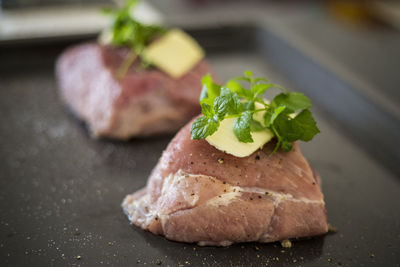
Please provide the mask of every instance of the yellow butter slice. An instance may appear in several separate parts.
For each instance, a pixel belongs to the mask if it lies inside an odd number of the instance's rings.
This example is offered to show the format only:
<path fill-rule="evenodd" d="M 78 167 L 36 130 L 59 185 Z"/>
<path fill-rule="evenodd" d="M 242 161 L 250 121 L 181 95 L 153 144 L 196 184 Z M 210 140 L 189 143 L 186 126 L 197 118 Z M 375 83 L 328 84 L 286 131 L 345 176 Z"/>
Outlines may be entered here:
<path fill-rule="evenodd" d="M 157 40 L 147 46 L 143 53 L 143 56 L 154 65 L 174 78 L 179 78 L 193 68 L 204 56 L 204 52 L 197 42 L 191 37 L 184 32 L 178 29 L 172 29 Z"/>
<path fill-rule="evenodd" d="M 251 135 L 254 141 L 253 143 L 246 143 L 240 142 L 234 134 L 233 129 L 233 125 L 236 118 L 227 118 L 220 122 L 220 126 L 216 132 L 210 136 L 207 137 L 206 140 L 209 144 L 215 147 L 220 150 L 237 157 L 245 157 L 250 155 L 260 148 L 274 137 L 273 133 L 269 130 L 265 130 L 257 132 L 251 132 Z M 258 121 L 264 126 L 263 119 L 264 112 L 258 112 L 253 115 L 253 119 Z M 256 103 L 256 108 L 261 108 L 263 107 L 260 103 Z"/>

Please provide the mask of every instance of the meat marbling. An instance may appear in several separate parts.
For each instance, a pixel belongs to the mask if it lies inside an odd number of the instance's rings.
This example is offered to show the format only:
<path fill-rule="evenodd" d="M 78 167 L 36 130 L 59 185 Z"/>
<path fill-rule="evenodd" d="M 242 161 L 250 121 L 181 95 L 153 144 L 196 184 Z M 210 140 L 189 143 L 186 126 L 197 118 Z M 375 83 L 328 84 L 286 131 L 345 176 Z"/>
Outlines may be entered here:
<path fill-rule="evenodd" d="M 129 52 L 127 48 L 113 48 L 109 46 L 103 46 L 96 43 L 86 43 L 67 49 L 60 57 L 56 65 L 56 71 L 62 99 L 71 109 L 75 115 L 86 122 L 93 136 L 98 137 L 102 136 L 122 139 L 126 139 L 135 136 L 145 136 L 157 134 L 175 132 L 195 115 L 199 113 L 200 109 L 198 101 L 201 90 L 201 77 L 211 72 L 211 68 L 204 60 L 200 62 L 190 71 L 179 79 L 173 79 L 166 74 L 156 69 L 140 70 L 137 60 L 122 79 L 117 79 L 117 72 Z"/>
<path fill-rule="evenodd" d="M 301 153 L 298 143 L 295 143 L 291 152 L 278 152 L 272 155 L 273 143 L 266 144 L 262 150 L 257 151 L 248 157 L 238 158 L 218 150 L 210 145 L 204 140 L 190 140 L 190 122 L 177 134 L 168 146 L 150 176 L 146 187 L 125 198 L 122 204 L 123 209 L 132 223 L 155 234 L 163 235 L 170 240 L 208 245 L 225 246 L 237 242 L 247 242 L 251 241 L 270 242 L 293 238 L 319 235 L 328 232 L 327 216 L 319 179 Z"/>

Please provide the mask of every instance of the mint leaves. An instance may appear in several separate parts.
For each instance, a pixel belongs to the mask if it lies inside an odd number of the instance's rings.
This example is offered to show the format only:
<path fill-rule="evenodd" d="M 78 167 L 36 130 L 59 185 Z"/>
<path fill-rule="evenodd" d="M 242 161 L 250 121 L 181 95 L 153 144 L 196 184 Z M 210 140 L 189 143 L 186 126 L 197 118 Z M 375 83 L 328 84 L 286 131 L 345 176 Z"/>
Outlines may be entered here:
<path fill-rule="evenodd" d="M 289 93 L 282 93 L 278 95 L 274 98 L 273 103 L 277 106 L 284 106 L 289 109 L 293 112 L 300 110 L 311 108 L 311 101 L 307 97 L 300 93 L 296 92 L 291 92 Z"/>
<path fill-rule="evenodd" d="M 316 134 L 320 132 L 312 115 L 309 109 L 312 105 L 310 100 L 303 94 L 296 92 L 290 92 L 278 85 L 273 84 L 267 79 L 259 77 L 253 77 L 252 71 L 246 71 L 243 76 L 232 79 L 222 86 L 214 83 L 210 75 L 204 76 L 202 80 L 203 88 L 200 99 L 203 116 L 195 120 L 191 128 L 191 135 L 192 139 L 203 139 L 217 131 L 220 122 L 226 118 L 236 118 L 232 129 L 235 135 L 240 142 L 249 143 L 253 142 L 251 132 L 263 131 L 267 129 L 274 133 L 277 139 L 277 143 L 274 152 L 281 148 L 284 152 L 292 150 L 292 143 L 297 140 L 310 141 Z M 274 97 L 270 104 L 266 104 L 262 98 L 262 95 L 271 88 L 279 88 L 282 92 Z M 254 119 L 253 115 L 259 112 L 264 112 L 262 123 Z M 242 86 L 240 82 L 244 82 L 248 84 L 248 88 Z"/>
<path fill-rule="evenodd" d="M 197 119 L 196 119 L 191 128 L 191 135 L 193 139 L 204 139 L 208 136 L 211 135 L 218 129 L 219 125 L 219 121 L 209 117 L 201 117 Z"/>
<path fill-rule="evenodd" d="M 253 140 L 250 133 L 251 131 L 251 127 L 252 115 L 251 111 L 246 111 L 242 112 L 238 118 L 234 121 L 233 128 L 234 133 L 238 140 L 245 143 L 249 143 L 253 142 Z"/>
<path fill-rule="evenodd" d="M 213 105 L 213 109 L 220 119 L 224 118 L 226 114 L 230 115 L 234 114 L 238 114 L 241 110 L 241 105 L 240 100 L 237 94 L 228 89 L 224 87 L 223 86 L 220 90 L 220 94 L 219 96 L 215 98 Z"/>
<path fill-rule="evenodd" d="M 104 12 L 112 17 L 112 23 L 109 30 L 111 34 L 111 44 L 118 47 L 124 46 L 132 49 L 118 70 L 116 75 L 120 78 L 123 78 L 131 65 L 142 53 L 145 47 L 158 36 L 162 34 L 166 31 L 163 27 L 155 25 L 145 25 L 134 19 L 130 14 L 137 4 L 139 0 L 127 0 L 124 5 L 124 6 L 118 9 L 105 9 Z M 145 68 L 151 64 L 147 62 L 141 57 L 141 67 Z"/>
<path fill-rule="evenodd" d="M 123 7 L 114 10 L 112 9 L 103 10 L 108 14 L 112 16 L 112 24 L 110 28 L 112 35 L 111 43 L 116 46 L 126 46 L 132 48 L 136 53 L 140 53 L 150 41 L 152 41 L 154 37 L 161 34 L 166 31 L 162 27 L 154 25 L 145 25 L 136 20 L 131 16 L 131 12 L 139 2 L 138 0 L 127 0 Z"/>

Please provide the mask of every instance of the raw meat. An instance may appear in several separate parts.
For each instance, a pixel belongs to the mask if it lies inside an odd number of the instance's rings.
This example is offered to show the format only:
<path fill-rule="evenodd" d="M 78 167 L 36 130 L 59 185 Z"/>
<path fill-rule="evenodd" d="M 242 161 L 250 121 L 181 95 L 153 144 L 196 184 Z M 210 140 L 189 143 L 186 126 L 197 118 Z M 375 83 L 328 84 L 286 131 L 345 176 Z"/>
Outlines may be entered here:
<path fill-rule="evenodd" d="M 144 70 L 140 68 L 138 60 L 131 66 L 125 76 L 121 79 L 117 79 L 117 72 L 129 52 L 126 48 L 113 48 L 109 46 L 103 46 L 96 43 L 86 43 L 67 49 L 60 57 L 57 63 L 56 71 L 62 98 L 76 116 L 85 121 L 89 127 L 91 134 L 95 137 L 107 137 L 123 139 L 127 139 L 133 136 L 145 136 L 175 132 L 194 116 L 200 112 L 199 97 L 201 90 L 201 77 L 211 72 L 210 66 L 203 60 L 190 71 L 179 79 L 173 79 L 166 74 L 154 68 Z"/>
<path fill-rule="evenodd" d="M 325 205 L 319 179 L 301 153 L 298 143 L 295 143 L 292 152 L 280 152 L 270 155 L 275 144 L 270 142 L 248 157 L 238 158 L 220 151 L 210 145 L 204 140 L 190 140 L 190 122 L 174 137 L 151 174 L 146 187 L 125 198 L 122 207 L 132 223 L 155 234 L 163 235 L 170 240 L 185 242 L 195 242 L 201 245 L 225 246 L 237 242 L 247 242 L 251 241 L 270 242 L 294 238 L 320 235 L 327 232 L 328 228 Z"/>

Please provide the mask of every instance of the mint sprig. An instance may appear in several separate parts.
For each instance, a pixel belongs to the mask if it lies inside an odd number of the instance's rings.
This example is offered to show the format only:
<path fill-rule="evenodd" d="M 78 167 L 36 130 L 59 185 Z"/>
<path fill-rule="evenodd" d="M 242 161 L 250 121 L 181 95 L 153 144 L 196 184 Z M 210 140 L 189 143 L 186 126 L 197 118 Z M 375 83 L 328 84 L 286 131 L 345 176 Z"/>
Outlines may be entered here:
<path fill-rule="evenodd" d="M 236 118 L 232 129 L 235 135 L 240 142 L 249 143 L 253 142 L 251 132 L 264 131 L 267 129 L 273 133 L 277 139 L 277 144 L 273 152 L 277 151 L 280 147 L 283 151 L 290 151 L 292 148 L 292 143 L 297 140 L 310 141 L 316 134 L 320 132 L 310 110 L 312 106 L 310 99 L 301 93 L 288 91 L 284 88 L 278 85 L 271 83 L 268 79 L 260 77 L 253 77 L 252 71 L 245 71 L 244 76 L 237 77 L 229 81 L 224 85 L 219 85 L 214 82 L 209 74 L 204 76 L 202 80 L 203 87 L 200 99 L 203 115 L 195 120 L 191 128 L 191 135 L 192 139 L 204 139 L 218 130 L 221 121 L 227 118 Z M 275 96 L 269 104 L 263 100 L 262 95 L 271 88 L 277 88 L 283 92 Z M 253 115 L 259 112 L 264 112 L 263 125 L 258 121 L 254 120 Z M 262 104 L 262 108 L 256 108 L 255 102 Z M 248 86 L 242 86 L 241 82 L 245 82 Z"/>
<path fill-rule="evenodd" d="M 103 9 L 104 12 L 112 17 L 112 22 L 109 29 L 111 36 L 111 45 L 118 47 L 127 47 L 131 49 L 130 53 L 122 64 L 118 72 L 118 76 L 123 77 L 130 66 L 138 56 L 140 56 L 147 45 L 158 36 L 164 33 L 166 29 L 158 25 L 146 25 L 141 23 L 131 16 L 131 11 L 135 8 L 139 1 L 140 0 L 127 0 L 121 8 L 115 9 Z M 143 69 L 151 63 L 146 61 L 142 58 L 141 60 Z"/>

